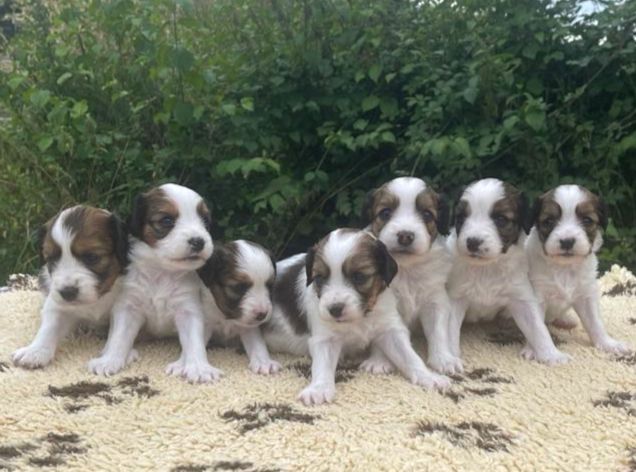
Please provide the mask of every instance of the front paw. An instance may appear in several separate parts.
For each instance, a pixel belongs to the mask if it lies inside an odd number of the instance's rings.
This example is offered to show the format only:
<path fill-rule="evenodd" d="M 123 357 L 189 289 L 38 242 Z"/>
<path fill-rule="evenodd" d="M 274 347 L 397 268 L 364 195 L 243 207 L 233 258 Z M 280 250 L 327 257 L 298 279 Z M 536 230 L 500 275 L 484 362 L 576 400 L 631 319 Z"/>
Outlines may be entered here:
<path fill-rule="evenodd" d="M 533 349 L 527 345 L 520 352 L 521 357 L 527 360 L 534 360 L 538 362 L 543 363 L 550 366 L 558 365 L 567 363 L 571 360 L 571 356 L 555 349 L 553 352 L 547 353 L 538 353 Z"/>
<path fill-rule="evenodd" d="M 360 364 L 359 369 L 365 372 L 372 374 L 388 374 L 392 373 L 395 369 L 388 359 L 384 358 L 374 357 L 372 356 L 364 361 Z"/>
<path fill-rule="evenodd" d="M 427 363 L 429 367 L 440 373 L 451 375 L 463 373 L 463 364 L 461 359 L 449 353 L 443 353 L 430 356 Z"/>
<path fill-rule="evenodd" d="M 267 358 L 269 359 L 257 359 L 250 361 L 249 366 L 251 371 L 257 374 L 263 375 L 267 375 L 274 374 L 280 371 L 282 368 L 281 364 L 274 360 Z"/>
<path fill-rule="evenodd" d="M 179 360 L 168 365 L 165 372 L 170 375 L 182 377 L 191 383 L 211 383 L 219 380 L 224 375 L 223 371 L 214 367 L 207 363 L 187 363 L 179 359 Z"/>
<path fill-rule="evenodd" d="M 100 356 L 102 357 L 91 359 L 88 363 L 88 370 L 94 374 L 98 375 L 109 376 L 113 375 L 121 371 L 128 363 L 128 358 L 123 358 L 108 356 Z"/>
<path fill-rule="evenodd" d="M 335 389 L 335 385 L 315 385 L 311 384 L 303 390 L 299 395 L 298 399 L 306 406 L 317 405 L 325 403 L 331 403 L 335 397 L 336 390 Z"/>
<path fill-rule="evenodd" d="M 441 375 L 428 371 L 416 371 L 411 375 L 410 380 L 413 384 L 421 386 L 427 389 L 434 390 L 438 390 L 443 391 L 448 389 L 451 385 L 451 379 L 445 376 Z"/>
<path fill-rule="evenodd" d="M 612 338 L 607 338 L 601 342 L 595 343 L 595 347 L 600 350 L 606 352 L 614 354 L 621 355 L 631 353 L 631 349 L 627 344 Z"/>
<path fill-rule="evenodd" d="M 12 356 L 12 360 L 15 365 L 18 366 L 29 369 L 41 368 L 49 364 L 52 360 L 54 356 L 54 350 L 46 348 L 34 346 L 26 346 L 15 351 Z"/>

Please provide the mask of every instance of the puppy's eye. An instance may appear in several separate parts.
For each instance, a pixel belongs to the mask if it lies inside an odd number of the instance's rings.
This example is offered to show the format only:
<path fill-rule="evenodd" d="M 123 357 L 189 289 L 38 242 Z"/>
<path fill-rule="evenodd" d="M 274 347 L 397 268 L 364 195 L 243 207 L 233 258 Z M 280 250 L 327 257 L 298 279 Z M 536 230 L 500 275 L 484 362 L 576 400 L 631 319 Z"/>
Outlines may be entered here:
<path fill-rule="evenodd" d="M 551 228 L 555 225 L 556 221 L 555 218 L 551 217 L 549 217 L 545 219 L 540 223 L 546 228 Z"/>
<path fill-rule="evenodd" d="M 510 220 L 506 217 L 502 215 L 496 215 L 494 218 L 495 225 L 498 227 L 502 227 L 506 226 L 509 222 Z"/>
<path fill-rule="evenodd" d="M 313 282 L 318 286 L 323 285 L 323 284 L 325 280 L 324 276 L 323 276 L 319 274 L 315 274 L 313 278 Z"/>
<path fill-rule="evenodd" d="M 89 253 L 82 254 L 81 259 L 86 265 L 91 266 L 97 264 L 101 259 L 101 257 L 95 253 L 89 252 Z"/>
<path fill-rule="evenodd" d="M 592 218 L 588 217 L 583 217 L 581 220 L 584 226 L 591 226 L 594 224 L 594 220 Z"/>
<path fill-rule="evenodd" d="M 389 208 L 384 208 L 378 213 L 378 217 L 383 221 L 387 221 L 391 218 L 392 214 L 392 210 Z"/>
<path fill-rule="evenodd" d="M 354 272 L 351 277 L 352 282 L 356 285 L 363 285 L 369 280 L 369 276 L 361 272 Z"/>
<path fill-rule="evenodd" d="M 174 227 L 175 223 L 175 218 L 171 216 L 163 216 L 158 222 L 159 226 L 165 229 L 170 229 Z"/>
<path fill-rule="evenodd" d="M 427 223 L 435 220 L 434 216 L 432 212 L 428 210 L 424 210 L 422 213 L 422 217 L 425 222 Z"/>
<path fill-rule="evenodd" d="M 229 286 L 230 290 L 236 295 L 240 297 L 244 295 L 249 289 L 250 288 L 250 284 L 244 282 L 242 283 L 234 284 Z"/>

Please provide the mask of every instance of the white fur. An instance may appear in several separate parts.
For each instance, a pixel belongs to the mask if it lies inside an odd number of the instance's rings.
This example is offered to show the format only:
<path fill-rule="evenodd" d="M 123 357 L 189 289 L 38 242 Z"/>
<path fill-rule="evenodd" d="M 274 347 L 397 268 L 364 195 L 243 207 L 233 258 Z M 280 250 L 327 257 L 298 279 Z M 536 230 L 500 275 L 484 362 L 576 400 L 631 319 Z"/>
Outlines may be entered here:
<path fill-rule="evenodd" d="M 396 366 L 401 373 L 413 383 L 428 388 L 447 388 L 450 383 L 449 379 L 431 372 L 412 348 L 408 331 L 397 310 L 397 301 L 391 289 L 387 288 L 378 296 L 374 309 L 364 315 L 359 308 L 358 294 L 342 276 L 342 264 L 351 253 L 363 232 L 350 233 L 337 230 L 331 233 L 323 249 L 324 260 L 331 269 L 331 276 L 324 284 L 321 297 L 317 295 L 314 282 L 307 287 L 305 271 L 301 271 L 297 283 L 301 306 L 307 318 L 310 336 L 299 336 L 288 326 L 284 334 L 291 337 L 286 346 L 280 346 L 280 335 L 265 330 L 266 339 L 270 347 L 288 347 L 289 352 L 296 352 L 299 345 L 305 342 L 312 359 L 312 381 L 300 394 L 299 399 L 307 405 L 331 402 L 335 396 L 335 372 L 340 355 L 359 352 L 371 345 L 380 351 Z M 328 306 L 333 303 L 344 303 L 343 316 L 336 321 L 328 312 Z M 273 331 L 287 323 L 278 306 L 274 305 Z"/>
<path fill-rule="evenodd" d="M 460 331 L 464 318 L 471 322 L 492 319 L 500 312 L 513 318 L 530 345 L 522 350 L 523 357 L 550 364 L 566 363 L 569 357 L 556 348 L 545 325 L 538 301 L 528 278 L 528 264 L 524 250 L 525 233 L 521 232 L 518 242 L 510 246 L 505 254 L 501 252 L 503 246 L 495 226 L 489 216 L 493 205 L 504 196 L 503 183 L 495 179 L 484 179 L 469 186 L 461 197 L 470 203 L 470 214 L 460 231 L 460 236 L 453 230 L 447 242 L 452 258 L 452 267 L 448 282 L 448 291 L 452 306 L 450 321 L 450 341 L 452 352 L 460 357 Z M 483 240 L 480 257 L 472 257 L 466 249 L 466 237 L 475 237 Z"/>
<path fill-rule="evenodd" d="M 268 254 L 260 248 L 245 241 L 240 240 L 236 242 L 238 249 L 238 270 L 249 275 L 252 285 L 244 297 L 240 307 L 242 315 L 240 319 L 230 319 L 226 318 L 216 303 L 212 294 L 208 288 L 202 284 L 201 288 L 204 311 L 206 315 L 206 341 L 215 333 L 225 339 L 239 336 L 249 359 L 249 367 L 254 373 L 266 375 L 275 373 L 281 370 L 282 366 L 278 362 L 271 359 L 261 332 L 260 325 L 269 321 L 272 311 L 272 304 L 270 294 L 266 284 L 274 274 L 274 268 Z M 255 317 L 258 313 L 267 313 L 266 319 L 259 321 Z"/>
<path fill-rule="evenodd" d="M 161 187 L 167 195 L 178 207 L 179 215 L 171 232 L 153 247 L 140 240 L 131 237 L 130 265 L 123 281 L 122 295 L 115 304 L 107 343 L 101 357 L 89 361 L 89 370 L 95 374 L 110 375 L 117 373 L 137 357 L 132 348 L 136 337 L 142 327 L 153 336 L 160 337 L 178 334 L 182 350 L 180 358 L 165 369 L 168 374 L 184 377 L 191 382 L 210 382 L 219 379 L 223 373 L 208 363 L 205 345 L 205 322 L 200 299 L 200 281 L 196 271 L 212 253 L 212 240 L 196 210 L 201 197 L 190 189 L 172 184 L 166 184 Z M 195 261 L 187 257 L 191 255 L 187 240 L 193 237 L 203 238 L 205 246 Z"/>
<path fill-rule="evenodd" d="M 383 226 L 378 237 L 387 247 L 398 264 L 399 270 L 391 285 L 399 301 L 399 311 L 407 325 L 412 329 L 419 323 L 422 328 L 428 343 L 428 355 L 427 364 L 439 372 L 452 374 L 463 371 L 461 360 L 450 352 L 448 334 L 450 303 L 445 286 L 450 269 L 450 256 L 446 248 L 444 235 L 439 234 L 432 240 L 425 223 L 417 212 L 416 201 L 418 194 L 426 189 L 426 183 L 419 178 L 403 177 L 394 179 L 387 185 L 387 189 L 399 198 L 399 203 L 393 212 L 389 221 Z M 375 350 L 363 366 L 366 370 L 373 373 L 384 373 L 392 370 L 393 366 Z M 398 232 L 409 231 L 415 235 L 408 252 L 404 252 L 398 241 Z"/>
<path fill-rule="evenodd" d="M 15 351 L 12 356 L 13 362 L 17 365 L 28 368 L 44 367 L 53 360 L 58 345 L 81 321 L 96 326 L 106 325 L 112 306 L 120 291 L 121 279 L 117 279 L 109 291 L 101 297 L 98 292 L 98 277 L 72 255 L 71 248 L 75 235 L 63 225 L 64 218 L 77 207 L 72 207 L 61 212 L 51 228 L 51 237 L 61 249 L 61 256 L 51 274 L 46 264 L 42 269 L 40 277 L 46 290 L 46 296 L 41 313 L 42 322 L 36 335 L 31 344 Z M 60 296 L 59 290 L 72 285 L 79 289 L 77 298 L 69 303 Z"/>
<path fill-rule="evenodd" d="M 545 312 L 548 323 L 562 318 L 571 307 L 577 312 L 594 346 L 601 350 L 614 353 L 627 353 L 630 347 L 608 335 L 601 320 L 599 305 L 599 290 L 596 280 L 598 263 L 596 253 L 602 244 L 602 237 L 599 231 L 591 245 L 575 211 L 578 204 L 584 202 L 586 197 L 579 187 L 574 185 L 564 185 L 557 188 L 554 198 L 561 208 L 562 212 L 560 220 L 547 238 L 544 251 L 536 226 L 531 232 L 526 243 L 530 271 L 529 276 L 542 308 Z M 573 257 L 559 257 L 561 250 L 558 240 L 574 237 L 575 243 L 572 249 Z"/>

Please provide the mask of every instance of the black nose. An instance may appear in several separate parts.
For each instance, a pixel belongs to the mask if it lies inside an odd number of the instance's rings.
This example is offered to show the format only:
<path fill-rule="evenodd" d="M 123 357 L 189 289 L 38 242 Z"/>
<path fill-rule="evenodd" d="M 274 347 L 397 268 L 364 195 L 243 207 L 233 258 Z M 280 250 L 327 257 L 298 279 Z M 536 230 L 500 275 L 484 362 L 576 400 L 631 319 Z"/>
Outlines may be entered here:
<path fill-rule="evenodd" d="M 566 239 L 561 239 L 559 240 L 560 246 L 562 250 L 571 250 L 573 247 L 575 243 L 575 238 L 568 238 Z"/>
<path fill-rule="evenodd" d="M 468 237 L 466 241 L 466 245 L 469 251 L 473 253 L 478 252 L 479 248 L 483 241 L 482 239 L 472 237 Z"/>
<path fill-rule="evenodd" d="M 397 233 L 398 242 L 399 244 L 406 247 L 411 245 L 414 239 L 414 233 L 410 231 L 401 231 Z"/>
<path fill-rule="evenodd" d="M 76 287 L 74 286 L 67 286 L 62 288 L 59 292 L 63 299 L 67 301 L 72 301 L 76 299 L 80 290 Z"/>
<path fill-rule="evenodd" d="M 268 312 L 258 312 L 257 314 L 256 312 L 255 318 L 257 321 L 261 321 L 265 320 L 268 314 Z"/>
<path fill-rule="evenodd" d="M 328 307 L 328 310 L 332 317 L 336 318 L 336 319 L 341 317 L 343 312 L 344 307 L 344 303 L 337 303 Z"/>
<path fill-rule="evenodd" d="M 188 240 L 189 245 L 191 246 L 191 250 L 194 252 L 199 252 L 203 249 L 205 245 L 205 241 L 202 238 L 198 237 L 193 237 Z"/>

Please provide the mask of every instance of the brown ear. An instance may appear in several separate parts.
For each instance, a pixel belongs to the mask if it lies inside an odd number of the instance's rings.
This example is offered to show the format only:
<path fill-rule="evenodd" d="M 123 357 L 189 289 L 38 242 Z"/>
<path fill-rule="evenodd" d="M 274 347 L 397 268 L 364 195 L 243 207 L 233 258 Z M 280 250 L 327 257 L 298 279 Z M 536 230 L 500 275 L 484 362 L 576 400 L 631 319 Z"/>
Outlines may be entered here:
<path fill-rule="evenodd" d="M 317 250 L 316 246 L 312 246 L 307 252 L 305 258 L 306 280 L 306 285 L 309 286 L 313 281 L 313 268 L 315 256 Z"/>
<path fill-rule="evenodd" d="M 609 213 L 608 207 L 605 201 L 601 196 L 597 196 L 597 201 L 596 210 L 599 218 L 599 222 L 604 231 L 606 230 L 608 225 Z"/>
<path fill-rule="evenodd" d="M 114 253 L 118 260 L 122 268 L 126 267 L 128 263 L 128 235 L 126 227 L 119 217 L 114 212 L 111 216 L 109 224 L 111 235 L 113 242 Z"/>
<path fill-rule="evenodd" d="M 447 235 L 449 233 L 450 215 L 450 211 L 447 199 L 444 194 L 438 194 L 438 212 L 436 224 L 438 232 L 443 235 Z"/>
<path fill-rule="evenodd" d="M 390 254 L 385 245 L 380 240 L 376 240 L 376 257 L 378 262 L 380 274 L 388 287 L 395 276 L 398 270 L 398 266 L 396 262 Z"/>
<path fill-rule="evenodd" d="M 529 234 L 534 222 L 534 213 L 530 207 L 527 196 L 524 192 L 519 192 L 518 199 L 519 224 L 526 234 Z"/>
<path fill-rule="evenodd" d="M 142 239 L 142 234 L 147 212 L 147 203 L 145 194 L 138 194 L 134 199 L 132 211 L 127 223 L 127 226 L 130 234 L 139 239 Z"/>
<path fill-rule="evenodd" d="M 218 243 L 214 245 L 213 252 L 211 256 L 201 268 L 197 271 L 200 278 L 209 289 L 213 285 L 218 284 L 220 275 L 224 267 L 229 263 L 231 255 L 227 247 L 222 244 Z"/>

